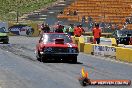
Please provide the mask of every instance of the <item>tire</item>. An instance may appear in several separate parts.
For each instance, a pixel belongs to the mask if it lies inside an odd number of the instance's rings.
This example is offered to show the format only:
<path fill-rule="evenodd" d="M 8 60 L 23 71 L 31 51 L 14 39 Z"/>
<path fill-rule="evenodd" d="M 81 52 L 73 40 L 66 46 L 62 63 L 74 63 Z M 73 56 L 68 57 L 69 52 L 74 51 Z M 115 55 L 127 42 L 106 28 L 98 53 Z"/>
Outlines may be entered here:
<path fill-rule="evenodd" d="M 37 52 L 36 53 L 36 57 L 38 61 L 42 62 L 46 62 L 47 61 L 46 57 L 41 55 L 39 51 Z"/>
<path fill-rule="evenodd" d="M 46 61 L 47 63 L 47 57 L 43 56 L 41 56 L 41 62 L 45 63 Z"/>
<path fill-rule="evenodd" d="M 72 57 L 72 63 L 77 63 L 77 56 L 73 56 L 75 57 Z"/>
<path fill-rule="evenodd" d="M 41 56 L 39 52 L 36 52 L 36 56 L 37 60 L 41 62 Z"/>
<path fill-rule="evenodd" d="M 36 59 L 41 62 L 41 59 L 39 58 Z"/>

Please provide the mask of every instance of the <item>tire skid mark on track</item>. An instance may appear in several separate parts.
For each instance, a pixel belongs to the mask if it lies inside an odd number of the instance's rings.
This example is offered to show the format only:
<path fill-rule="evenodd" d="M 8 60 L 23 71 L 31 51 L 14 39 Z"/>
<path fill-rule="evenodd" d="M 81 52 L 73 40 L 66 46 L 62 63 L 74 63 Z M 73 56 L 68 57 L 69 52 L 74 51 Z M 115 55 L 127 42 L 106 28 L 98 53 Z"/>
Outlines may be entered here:
<path fill-rule="evenodd" d="M 14 44 L 10 47 L 8 46 L 4 46 L 0 47 L 2 49 L 8 52 L 10 52 L 16 55 L 20 56 L 24 58 L 26 58 L 33 61 L 36 61 L 35 58 L 33 58 L 24 52 L 24 48 L 22 51 L 22 48 L 18 46 L 16 45 L 18 44 Z"/>
<path fill-rule="evenodd" d="M 30 51 L 28 52 L 33 52 L 33 49 L 28 49 L 30 48 L 23 46 L 25 45 L 16 44 L 11 45 L 13 46 L 6 46 L 0 47 L 2 49 L 10 52 L 16 55 L 30 60 L 35 61 L 37 61 L 30 56 L 23 52 L 26 50 Z M 112 72 L 109 72 L 102 69 L 98 69 L 92 66 L 89 66 L 85 64 L 76 64 L 79 66 L 89 68 L 93 70 L 95 70 L 93 71 L 101 75 L 103 75 L 109 77 L 113 77 Z M 65 69 L 60 68 L 55 65 L 57 64 L 48 64 L 46 63 L 40 66 L 46 66 L 56 70 L 60 71 L 64 73 L 68 71 L 65 71 Z M 77 75 L 77 72 L 76 73 Z"/>
<path fill-rule="evenodd" d="M 34 49 L 30 49 L 26 47 L 22 46 L 21 47 L 22 49 L 27 50 L 33 52 L 31 51 L 36 51 Z"/>
<path fill-rule="evenodd" d="M 25 54 L 23 50 L 27 49 L 26 50 L 29 50 L 30 52 L 34 50 L 29 49 L 27 47 L 24 46 L 22 46 L 18 44 L 13 44 L 12 47 L 9 47 L 9 46 L 4 46 L 4 47 L 1 47 L 1 49 L 8 51 L 18 56 L 34 61 L 37 61 L 32 58 L 33 58 L 27 55 L 26 55 L 26 53 Z M 112 76 L 112 73 L 100 69 L 95 69 L 95 67 L 92 66 L 89 66 L 85 64 L 78 64 L 79 66 L 86 67 L 86 68 L 89 68 L 95 71 L 94 72 L 98 73 L 98 74 L 100 74 L 100 75 L 110 76 L 111 77 Z M 49 67 L 53 68 L 59 71 L 61 71 L 62 72 L 63 71 L 64 73 L 67 72 L 61 68 L 59 68 L 56 66 L 56 64 L 54 65 L 54 64 L 43 64 L 49 66 Z M 22 50 L 22 49 L 24 49 Z M 107 74 L 106 74 L 107 73 Z"/>
<path fill-rule="evenodd" d="M 29 48 L 24 46 L 29 46 L 29 44 L 22 45 L 20 44 L 14 44 L 14 47 L 25 50 L 32 51 L 30 52 L 34 51 L 36 50 Z"/>
<path fill-rule="evenodd" d="M 27 46 L 27 44 L 23 45 L 19 44 L 14 44 L 14 48 L 23 49 L 23 50 L 34 51 L 34 49 L 30 49 L 30 48 L 24 46 Z"/>
<path fill-rule="evenodd" d="M 24 46 L 22 46 L 18 44 L 14 44 L 12 47 L 4 46 L 5 47 L 0 47 L 1 48 L 4 50 L 8 51 L 18 56 L 29 59 L 30 60 L 34 60 L 29 56 L 25 55 L 21 49 L 24 49 L 22 50 L 26 49 L 27 51 L 28 48 Z M 49 64 L 45 63 L 44 66 L 47 66 L 56 70 L 60 71 L 64 73 L 67 72 L 65 70 L 57 67 L 55 63 L 55 65 L 53 64 Z M 80 65 L 83 66 L 88 67 L 89 68 L 93 68 L 86 65 Z M 32 51 L 31 49 L 30 51 Z"/>

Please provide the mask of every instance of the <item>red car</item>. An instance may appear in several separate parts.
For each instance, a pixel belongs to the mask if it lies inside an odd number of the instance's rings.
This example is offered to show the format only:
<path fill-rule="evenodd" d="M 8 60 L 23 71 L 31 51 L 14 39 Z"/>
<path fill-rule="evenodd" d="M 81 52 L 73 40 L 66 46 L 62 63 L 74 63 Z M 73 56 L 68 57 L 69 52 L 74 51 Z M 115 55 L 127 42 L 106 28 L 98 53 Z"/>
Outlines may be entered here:
<path fill-rule="evenodd" d="M 71 38 L 68 34 L 62 33 L 44 33 L 41 37 L 38 44 L 36 46 L 36 54 L 37 60 L 44 62 L 48 60 L 57 60 L 72 61 L 74 63 L 78 62 L 77 61 L 77 59 L 78 53 L 79 53 L 78 48 L 76 44 L 73 44 L 73 42 Z"/>

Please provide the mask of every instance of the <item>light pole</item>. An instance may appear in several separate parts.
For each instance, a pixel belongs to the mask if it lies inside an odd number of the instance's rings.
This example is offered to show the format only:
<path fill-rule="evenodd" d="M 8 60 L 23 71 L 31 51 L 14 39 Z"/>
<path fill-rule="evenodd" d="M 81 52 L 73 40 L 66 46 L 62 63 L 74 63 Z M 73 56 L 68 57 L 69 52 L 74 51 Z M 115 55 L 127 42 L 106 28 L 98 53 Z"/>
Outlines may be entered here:
<path fill-rule="evenodd" d="M 16 13 L 16 20 L 18 24 L 19 21 L 19 9 L 21 6 L 21 2 L 23 1 L 19 0 L 16 2 L 16 10 L 17 8 Z"/>
<path fill-rule="evenodd" d="M 16 13 L 17 19 L 17 24 L 19 20 L 19 11 L 17 9 Z"/>

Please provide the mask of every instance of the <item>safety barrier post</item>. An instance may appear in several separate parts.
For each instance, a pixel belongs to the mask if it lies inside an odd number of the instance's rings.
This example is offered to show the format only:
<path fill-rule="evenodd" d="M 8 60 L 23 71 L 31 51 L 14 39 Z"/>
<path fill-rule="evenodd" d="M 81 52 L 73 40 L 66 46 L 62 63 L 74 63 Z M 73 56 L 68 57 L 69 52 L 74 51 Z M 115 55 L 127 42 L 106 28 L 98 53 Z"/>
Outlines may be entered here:
<path fill-rule="evenodd" d="M 126 62 L 132 62 L 132 49 L 125 48 L 121 47 L 116 47 L 116 59 L 119 60 Z"/>
<path fill-rule="evenodd" d="M 78 46 L 79 37 L 75 37 L 75 44 L 77 44 Z"/>
<path fill-rule="evenodd" d="M 95 44 L 85 43 L 84 48 L 84 53 L 89 54 L 93 54 L 93 45 Z"/>
<path fill-rule="evenodd" d="M 84 41 L 84 37 L 79 37 L 78 46 L 80 52 L 84 52 L 84 45 L 85 45 Z"/>

